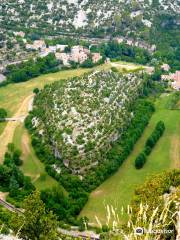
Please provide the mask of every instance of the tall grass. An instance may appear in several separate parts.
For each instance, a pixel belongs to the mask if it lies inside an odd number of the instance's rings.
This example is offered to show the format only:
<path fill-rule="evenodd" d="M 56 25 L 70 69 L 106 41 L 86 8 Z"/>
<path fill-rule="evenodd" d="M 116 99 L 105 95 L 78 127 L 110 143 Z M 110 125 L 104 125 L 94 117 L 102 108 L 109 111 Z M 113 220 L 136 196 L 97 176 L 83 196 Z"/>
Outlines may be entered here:
<path fill-rule="evenodd" d="M 131 206 L 128 206 L 126 210 L 122 208 L 120 215 L 112 206 L 108 205 L 106 207 L 106 226 L 109 232 L 102 234 L 102 239 L 123 240 L 162 240 L 166 239 L 179 240 L 180 238 L 180 189 L 172 193 L 164 195 L 161 200 L 163 201 L 163 209 L 161 205 L 155 206 L 152 210 L 148 204 L 140 204 L 139 208 L 137 213 L 134 212 Z M 120 218 L 126 211 L 128 215 L 128 220 L 126 224 L 122 227 Z M 96 222 L 102 230 L 103 228 L 102 224 L 96 215 Z M 142 230 L 138 234 L 137 229 Z"/>

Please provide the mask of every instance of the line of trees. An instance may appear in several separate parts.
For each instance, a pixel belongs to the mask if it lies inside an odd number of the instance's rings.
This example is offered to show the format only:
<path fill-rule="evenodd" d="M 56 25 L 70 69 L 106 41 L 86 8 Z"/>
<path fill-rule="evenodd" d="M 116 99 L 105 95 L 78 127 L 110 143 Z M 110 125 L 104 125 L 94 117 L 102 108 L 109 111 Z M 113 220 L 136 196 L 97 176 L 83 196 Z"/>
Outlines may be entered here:
<path fill-rule="evenodd" d="M 6 70 L 7 72 L 7 81 L 9 82 L 13 82 L 17 83 L 19 82 L 23 82 L 35 77 L 39 76 L 39 75 L 51 72 L 54 72 L 58 70 L 59 61 L 57 61 L 54 54 L 50 53 L 49 55 L 43 58 L 38 58 L 35 60 L 32 59 L 25 62 L 23 62 L 17 65 L 8 65 Z"/>
<path fill-rule="evenodd" d="M 156 144 L 160 138 L 163 134 L 165 130 L 165 125 L 163 121 L 159 121 L 156 125 L 156 126 L 150 137 L 147 139 L 143 152 L 140 153 L 135 160 L 135 165 L 136 169 L 141 169 L 143 167 L 147 160 L 147 157 L 151 152 L 153 148 Z"/>

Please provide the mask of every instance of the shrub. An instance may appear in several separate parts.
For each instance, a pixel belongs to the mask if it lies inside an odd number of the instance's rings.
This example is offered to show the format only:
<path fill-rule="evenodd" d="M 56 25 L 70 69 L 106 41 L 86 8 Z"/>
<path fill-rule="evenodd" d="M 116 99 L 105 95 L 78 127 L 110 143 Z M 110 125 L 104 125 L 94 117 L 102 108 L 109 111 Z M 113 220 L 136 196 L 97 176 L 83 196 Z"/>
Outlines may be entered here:
<path fill-rule="evenodd" d="M 114 72 L 118 72 L 118 69 L 115 67 L 111 67 L 111 70 Z"/>
<path fill-rule="evenodd" d="M 7 116 L 7 111 L 5 109 L 1 108 L 0 109 L 0 121 L 4 120 Z"/>
<path fill-rule="evenodd" d="M 152 149 L 151 147 L 147 146 L 145 146 L 144 152 L 147 156 L 151 153 Z"/>
<path fill-rule="evenodd" d="M 33 91 L 33 93 L 38 94 L 39 93 L 39 89 L 37 88 L 36 87 Z"/>
<path fill-rule="evenodd" d="M 144 153 L 140 153 L 136 159 L 135 161 L 135 165 L 136 169 L 141 169 L 144 165 L 146 161 L 146 155 Z"/>
<path fill-rule="evenodd" d="M 149 148 L 153 148 L 159 139 L 162 135 L 165 129 L 165 127 L 164 122 L 160 121 L 156 124 L 156 126 L 153 132 L 149 138 L 148 138 L 146 142 L 146 146 L 151 147 Z"/>

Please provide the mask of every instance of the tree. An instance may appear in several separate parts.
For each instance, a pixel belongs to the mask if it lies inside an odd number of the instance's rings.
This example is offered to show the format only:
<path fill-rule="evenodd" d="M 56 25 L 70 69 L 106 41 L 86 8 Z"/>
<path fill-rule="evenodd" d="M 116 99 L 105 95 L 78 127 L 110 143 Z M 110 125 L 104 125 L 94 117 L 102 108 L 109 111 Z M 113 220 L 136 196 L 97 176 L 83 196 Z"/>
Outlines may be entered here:
<path fill-rule="evenodd" d="M 5 109 L 1 108 L 0 109 L 0 121 L 4 120 L 7 116 L 7 111 Z"/>
<path fill-rule="evenodd" d="M 39 92 L 39 88 L 35 88 L 33 91 L 33 93 L 38 94 Z"/>
<path fill-rule="evenodd" d="M 138 169 L 142 168 L 146 161 L 146 157 L 144 153 L 140 153 L 136 159 L 135 161 L 135 165 L 136 169 Z"/>
<path fill-rule="evenodd" d="M 9 190 L 9 195 L 10 197 L 14 197 L 17 196 L 19 187 L 19 185 L 15 177 L 16 176 L 12 176 L 10 179 L 10 183 L 9 188 L 10 192 Z"/>
<path fill-rule="evenodd" d="M 78 222 L 79 224 L 79 230 L 82 231 L 87 230 L 88 226 L 89 219 L 86 217 L 81 217 Z"/>
<path fill-rule="evenodd" d="M 55 215 L 54 216 L 52 212 L 46 212 L 44 204 L 40 198 L 40 193 L 36 191 L 35 191 L 24 200 L 23 205 L 24 213 L 21 215 L 15 216 L 12 220 L 12 227 L 15 233 L 19 232 L 19 236 L 24 239 L 27 240 L 54 240 L 58 239 L 57 236 L 57 226 L 58 228 L 57 221 Z"/>

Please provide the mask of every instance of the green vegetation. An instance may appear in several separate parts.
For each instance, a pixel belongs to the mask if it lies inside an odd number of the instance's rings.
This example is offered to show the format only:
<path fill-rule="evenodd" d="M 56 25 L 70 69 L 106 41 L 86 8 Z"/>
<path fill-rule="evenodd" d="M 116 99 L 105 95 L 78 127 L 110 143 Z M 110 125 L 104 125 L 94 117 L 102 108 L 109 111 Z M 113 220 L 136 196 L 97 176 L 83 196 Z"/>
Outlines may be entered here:
<path fill-rule="evenodd" d="M 139 64 L 145 64 L 149 63 L 151 59 L 151 55 L 150 54 L 147 50 L 137 47 L 128 45 L 124 43 L 119 44 L 117 41 L 111 41 L 106 44 L 101 44 L 97 47 L 94 47 L 94 51 L 100 52 L 103 55 L 101 56 L 107 57 L 113 60 L 120 60 L 138 63 Z"/>
<path fill-rule="evenodd" d="M 136 169 L 141 169 L 143 167 L 147 160 L 147 156 L 149 155 L 159 139 L 163 135 L 165 128 L 164 122 L 160 121 L 156 124 L 156 126 L 154 130 L 148 139 L 147 139 L 143 152 L 140 153 L 137 157 L 135 161 L 135 165 Z"/>
<path fill-rule="evenodd" d="M 16 149 L 13 143 L 9 143 L 11 144 L 8 144 L 8 150 L 5 155 L 4 159 L 4 163 L 0 166 L 0 188 L 4 191 L 8 191 L 9 193 L 8 200 L 13 203 L 17 205 L 24 199 L 24 197 L 28 195 L 35 189 L 31 181 L 30 177 L 24 175 L 22 171 L 18 167 L 22 164 L 22 160 L 20 158 L 21 154 L 20 150 Z"/>
<path fill-rule="evenodd" d="M 4 121 L 4 120 L 7 116 L 7 111 L 5 109 L 1 108 L 0 109 L 0 122 L 3 121 Z"/>
<path fill-rule="evenodd" d="M 42 89 L 45 85 L 63 79 L 67 79 L 75 76 L 79 76 L 90 70 L 88 69 L 77 69 L 73 70 L 66 70 L 55 73 L 47 74 L 38 77 L 30 80 L 29 81 L 16 84 L 12 83 L 8 85 L 1 88 L 0 89 L 0 107 L 6 109 L 9 117 L 12 117 L 18 110 L 22 104 L 25 99 L 32 94 L 33 90 L 36 88 Z M 0 123 L 0 130 L 2 131 L 5 126 L 5 123 Z M 106 65 L 101 66 L 97 68 L 101 68 L 103 67 L 107 68 L 110 66 Z"/>
<path fill-rule="evenodd" d="M 62 217 L 62 213 L 67 222 L 76 223 L 75 218 L 82 208 L 88 199 L 88 194 L 101 183 L 107 178 L 115 172 L 127 157 L 133 148 L 135 143 L 141 135 L 151 116 L 154 110 L 154 106 L 150 103 L 142 99 L 141 100 L 134 102 L 130 109 L 132 108 L 134 113 L 130 127 L 125 131 L 120 138 L 112 144 L 110 149 L 105 156 L 105 160 L 97 166 L 88 171 L 88 175 L 87 173 L 81 182 L 78 176 L 74 176 L 61 164 L 59 168 L 60 160 L 56 159 L 50 153 L 48 145 L 42 144 L 41 139 L 36 136 L 29 117 L 26 121 L 26 125 L 30 131 L 33 137 L 32 142 L 36 153 L 39 159 L 41 159 L 45 163 L 48 174 L 52 176 L 63 185 L 66 190 L 68 191 L 69 195 L 68 201 L 72 203 L 70 208 L 66 208 L 70 205 L 65 205 L 66 207 L 64 207 L 63 202 L 68 200 L 65 199 L 60 203 L 56 201 L 57 207 L 56 209 L 52 208 L 55 212 L 55 213 L 59 215 L 59 209 L 64 209 L 59 218 Z M 47 192 L 44 199 L 49 207 L 51 207 L 52 200 L 49 199 L 54 199 L 56 195 Z"/>
<path fill-rule="evenodd" d="M 158 15 L 155 19 L 155 26 L 151 32 L 152 42 L 153 42 L 157 45 L 157 49 L 154 55 L 154 58 L 158 59 L 158 61 L 163 61 L 167 63 L 171 66 L 171 71 L 179 70 L 180 68 L 180 48 L 179 44 L 180 38 L 180 32 L 177 22 L 178 24 L 178 14 L 176 17 L 176 14 L 170 15 L 165 13 L 165 12 L 162 14 L 158 14 Z"/>
<path fill-rule="evenodd" d="M 136 189 L 130 206 L 127 211 L 128 219 L 122 226 L 122 222 L 119 219 L 120 213 L 117 209 L 110 206 L 107 206 L 106 224 L 102 225 L 102 222 L 98 221 L 99 225 L 96 229 L 99 234 L 101 239 L 108 240 L 121 240 L 125 237 L 130 240 L 134 239 L 137 235 L 133 230 L 140 226 L 145 229 L 152 229 L 159 232 L 156 234 L 149 232 L 144 233 L 141 239 L 151 239 L 158 240 L 159 238 L 166 239 L 176 239 L 178 227 L 179 202 L 180 192 L 179 193 L 180 181 L 180 170 L 174 170 L 154 175 L 149 178 L 140 186 Z M 44 240 L 49 239 L 56 240 L 57 235 L 63 239 L 80 239 L 83 237 L 75 238 L 57 233 L 57 229 L 60 223 L 57 220 L 56 216 L 47 210 L 41 198 L 39 192 L 34 192 L 25 199 L 22 206 L 25 211 L 24 213 L 18 215 L 0 207 L 0 222 L 1 232 L 5 234 L 9 234 L 9 229 L 13 230 L 13 234 L 18 234 L 18 236 L 34 240 L 38 235 L 38 239 Z M 54 203 L 54 199 L 58 200 L 63 198 L 55 188 L 54 191 L 55 196 L 51 200 L 51 195 L 52 191 L 49 191 L 48 195 L 42 197 L 48 197 L 50 203 L 57 207 L 58 206 Z M 85 230 L 88 226 L 89 221 L 87 217 L 79 219 L 79 227 L 80 231 Z M 163 229 L 165 229 L 167 232 L 158 231 Z M 126 213 L 126 209 L 125 212 L 123 210 L 122 214 Z M 113 222 L 113 226 L 112 228 L 111 222 Z"/>
<path fill-rule="evenodd" d="M 133 230 L 142 228 L 150 231 L 145 231 L 141 236 L 138 236 L 140 240 L 151 239 L 156 240 L 161 239 L 165 240 L 170 239 L 176 239 L 178 234 L 178 217 L 179 213 L 180 183 L 180 170 L 172 170 L 174 171 L 164 172 L 160 174 L 154 175 L 150 178 L 143 184 L 139 187 L 136 190 L 133 201 L 127 211 L 128 219 L 123 225 L 119 220 L 120 213 L 115 209 L 111 207 L 107 207 L 107 212 L 106 225 L 100 226 L 101 231 L 100 238 L 106 240 L 121 240 L 125 238 L 129 240 L 133 240 L 137 238 L 137 232 Z M 112 228 L 111 222 L 113 222 L 113 226 Z"/>
<path fill-rule="evenodd" d="M 15 215 L 12 216 L 11 220 L 10 225 L 16 235 L 18 233 L 19 237 L 30 240 L 56 240 L 58 239 L 58 235 L 57 231 L 58 223 L 56 219 L 56 216 L 51 212 L 47 212 L 44 204 L 40 198 L 40 193 L 38 192 L 33 192 L 32 194 L 27 197 L 24 201 L 22 206 L 24 210 L 25 210 L 23 214 Z"/>
<path fill-rule="evenodd" d="M 56 59 L 54 54 L 49 54 L 49 55 L 43 58 L 38 58 L 35 60 L 29 60 L 25 62 L 23 62 L 17 65 L 8 65 L 6 70 L 7 72 L 7 82 L 13 82 L 17 83 L 26 81 L 32 78 L 39 76 L 39 75 L 51 72 L 55 72 L 58 71 L 57 65 L 58 67 L 59 63 Z"/>
<path fill-rule="evenodd" d="M 68 174 L 60 178 L 56 172 L 52 168 L 46 167 L 48 173 L 58 180 L 57 181 L 63 184 L 70 194 L 75 204 L 72 208 L 69 215 L 67 209 L 63 209 L 61 203 L 55 202 L 55 203 L 59 204 L 58 208 L 63 212 L 64 216 L 66 215 L 69 222 L 76 223 L 75 218 L 71 216 L 72 211 L 74 215 L 77 215 L 87 200 L 87 193 L 83 191 L 91 185 L 91 189 L 87 190 L 90 192 L 101 183 L 109 176 L 113 174 L 126 158 L 128 153 L 132 150 L 134 144 L 142 132 L 138 130 L 134 134 L 131 132 L 127 133 L 126 137 L 130 140 L 127 143 L 126 140 L 122 146 L 128 147 L 125 149 L 124 156 L 122 153 L 122 158 L 116 157 L 122 151 L 121 146 L 113 146 L 114 148 L 108 156 L 109 158 L 106 166 L 106 162 L 100 167 L 94 175 L 90 174 L 86 180 L 85 185 L 81 186 L 81 182 L 77 177 L 72 177 Z M 47 75 L 42 76 L 36 79 L 31 80 L 25 83 L 18 83 L 19 87 L 17 89 L 16 85 L 9 85 L 5 87 L 0 89 L 0 93 L 2 90 L 2 97 L 1 95 L 3 107 L 7 105 L 7 104 L 11 104 L 9 114 L 17 111 L 19 102 L 17 98 L 17 93 L 21 99 L 30 95 L 35 88 L 41 89 L 44 84 L 57 80 L 57 76 L 62 77 L 62 74 L 65 77 L 70 74 L 80 74 L 83 72 L 88 71 L 86 70 L 79 69 L 77 70 L 65 71 L 58 73 Z M 30 149 L 31 156 L 27 162 L 28 157 L 24 158 L 24 154 L 27 154 L 22 152 L 22 159 L 24 164 L 22 166 L 23 171 L 27 171 L 27 175 L 33 177 L 34 182 L 36 186 L 40 189 L 44 189 L 44 186 L 49 184 L 50 179 L 44 175 L 44 167 L 42 171 L 38 168 L 38 172 L 35 166 L 39 166 L 39 163 L 43 166 L 39 161 L 31 148 Z M 152 113 L 153 109 L 151 104 L 143 103 L 143 100 L 137 107 L 137 113 L 140 112 L 143 114 L 138 116 L 139 120 L 139 123 L 142 123 L 142 119 L 144 119 L 144 125 L 139 125 L 138 127 L 137 121 L 133 126 L 137 126 L 138 129 L 144 128 L 148 121 Z M 21 125 L 18 130 L 18 127 L 14 136 L 14 142 L 20 145 L 22 144 L 21 139 L 24 134 Z M 51 209 L 51 201 L 54 200 L 54 193 L 49 192 L 48 191 L 44 193 L 51 196 L 46 203 Z M 5 101 L 5 93 L 9 96 L 10 102 Z M 79 137 L 77 141 L 82 144 L 82 137 Z M 14 99 L 18 104 L 14 104 L 10 101 Z M 62 199 L 69 200 L 66 195 Z M 127 193 L 126 200 L 130 199 Z M 9 89 L 12 89 L 12 91 L 7 94 Z M 76 188 L 78 192 L 72 192 Z M 40 172 L 40 175 L 37 179 L 36 177 Z M 173 114 L 178 114 L 175 110 Z M 80 197 L 79 192 L 83 193 Z M 112 167 L 112 158 L 114 162 Z M 53 184 L 49 186 L 54 186 L 55 181 Z M 133 112 L 134 110 L 134 106 L 132 106 Z M 128 138 L 132 135 L 132 139 Z M 122 192 L 124 192 L 125 188 L 123 188 Z M 115 183 L 118 183 L 117 178 Z M 133 128 L 129 130 L 133 131 Z M 109 66 L 106 65 L 108 69 Z M 39 93 L 37 91 L 37 96 Z M 135 178 L 136 183 L 137 178 Z M 66 130 L 69 132 L 69 129 Z M 38 165 L 36 162 L 37 159 Z M 161 161 L 158 162 L 161 164 Z M 122 167 L 123 169 L 124 163 Z M 101 210 L 101 206 L 99 209 Z M 131 183 L 132 186 L 132 180 Z M 127 184 L 128 187 L 128 181 Z"/>
<path fill-rule="evenodd" d="M 167 103 L 167 108 L 171 110 L 175 110 L 180 109 L 180 92 L 178 91 L 179 92 L 174 92 L 171 96 L 168 102 Z"/>
<path fill-rule="evenodd" d="M 146 160 L 146 155 L 144 153 L 140 153 L 137 157 L 135 161 L 135 165 L 136 169 L 141 169 L 144 165 L 147 159 Z"/>
<path fill-rule="evenodd" d="M 19 124 L 16 128 L 13 139 L 13 142 L 16 148 L 21 149 L 22 149 L 22 154 L 21 158 L 23 161 L 23 165 L 22 163 L 21 169 L 25 175 L 30 176 L 33 182 L 33 183 L 38 190 L 46 189 L 48 185 L 48 187 L 52 187 L 58 185 L 58 183 L 51 177 L 46 173 L 44 165 L 40 161 L 37 157 L 32 147 L 30 138 L 26 130 L 23 125 L 24 124 Z"/>
<path fill-rule="evenodd" d="M 90 195 L 89 200 L 87 204 L 81 213 L 81 216 L 87 216 L 90 220 L 90 222 L 95 222 L 95 216 L 98 216 L 100 220 L 104 223 L 105 215 L 105 207 L 107 204 L 112 205 L 116 208 L 119 213 L 121 212 L 121 208 L 122 206 L 126 207 L 129 203 L 133 196 L 135 188 L 143 183 L 147 177 L 149 175 L 158 173 L 170 168 L 178 168 L 180 163 L 178 151 L 179 151 L 178 145 L 180 141 L 179 137 L 180 135 L 180 124 L 179 126 L 180 112 L 177 110 L 168 110 L 166 107 L 167 103 L 171 97 L 171 94 L 163 94 L 155 101 L 156 110 L 151 119 L 145 131 L 142 136 L 137 142 L 132 152 L 117 172 L 112 177 L 107 180 L 93 192 Z M 134 159 L 143 149 L 148 137 L 152 132 L 155 127 L 156 123 L 161 120 L 165 122 L 166 130 L 162 138 L 158 142 L 151 153 L 146 164 L 143 169 L 137 171 L 134 167 Z M 126 217 L 126 215 L 119 217 L 122 222 Z"/>
<path fill-rule="evenodd" d="M 152 149 L 155 145 L 164 132 L 165 131 L 165 127 L 164 122 L 160 121 L 159 121 L 156 126 L 150 137 L 148 138 L 146 142 L 146 146 L 144 147 L 148 147 Z"/>
<path fill-rule="evenodd" d="M 57 160 L 55 163 L 57 167 L 61 168 L 62 162 L 72 173 L 84 175 L 88 169 L 102 162 L 106 153 L 110 147 L 110 144 L 114 142 L 118 137 L 124 133 L 133 116 L 131 108 L 132 102 L 136 100 L 143 92 L 144 85 L 148 84 L 142 74 L 128 74 L 124 75 L 116 72 L 108 71 L 98 71 L 87 74 L 80 78 L 74 78 L 68 81 L 60 81 L 46 87 L 36 95 L 34 102 L 34 108 L 32 112 L 26 120 L 26 126 L 35 131 L 32 138 L 32 143 L 42 160 L 53 164 L 54 160 L 50 155 L 54 155 Z M 43 142 L 44 147 L 40 150 L 39 141 Z M 46 148 L 46 155 L 43 148 Z M 66 164 L 63 161 L 69 160 Z M 52 138 L 52 141 L 47 140 Z M 81 140 L 79 143 L 79 137 Z"/>
<path fill-rule="evenodd" d="M 6 125 L 6 122 L 0 122 L 0 135 L 1 135 Z"/>

